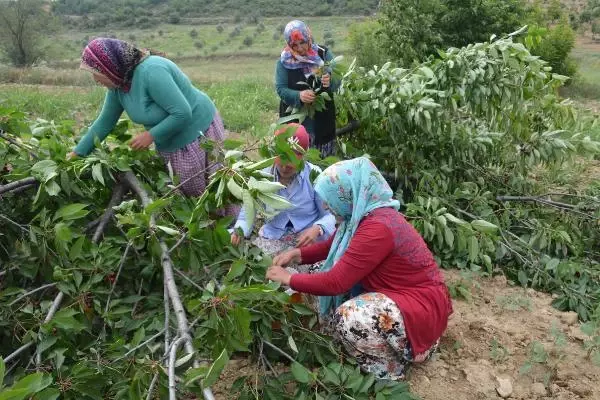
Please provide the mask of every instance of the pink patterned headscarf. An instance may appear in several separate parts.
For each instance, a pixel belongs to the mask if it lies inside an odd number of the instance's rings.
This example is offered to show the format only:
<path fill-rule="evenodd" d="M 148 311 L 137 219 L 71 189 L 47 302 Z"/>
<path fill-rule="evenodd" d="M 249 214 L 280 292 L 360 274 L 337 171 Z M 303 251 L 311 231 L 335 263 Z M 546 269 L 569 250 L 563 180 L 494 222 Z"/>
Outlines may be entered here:
<path fill-rule="evenodd" d="M 83 51 L 80 68 L 93 72 L 99 73 L 107 78 L 125 92 L 129 91 L 135 67 L 146 57 L 150 54 L 150 51 L 139 49 L 127 42 L 121 40 L 108 38 L 96 38 L 89 42 Z"/>

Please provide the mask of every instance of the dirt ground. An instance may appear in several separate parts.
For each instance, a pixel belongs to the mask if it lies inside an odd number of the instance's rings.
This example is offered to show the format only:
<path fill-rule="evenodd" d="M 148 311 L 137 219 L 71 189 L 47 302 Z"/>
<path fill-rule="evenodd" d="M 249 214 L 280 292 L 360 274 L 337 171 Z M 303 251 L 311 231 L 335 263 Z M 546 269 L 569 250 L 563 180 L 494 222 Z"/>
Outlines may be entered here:
<path fill-rule="evenodd" d="M 424 400 L 476 400 L 510 398 L 515 399 L 571 400 L 580 399 L 600 399 L 600 367 L 593 364 L 587 357 L 582 343 L 588 339 L 580 330 L 576 314 L 559 312 L 551 306 L 552 299 L 550 295 L 512 285 L 502 276 L 493 279 L 475 278 L 470 282 L 472 301 L 454 300 L 454 313 L 450 319 L 448 328 L 442 339 L 439 353 L 427 363 L 413 366 L 407 377 L 412 391 Z M 220 381 L 213 389 L 217 399 L 229 399 L 228 388 L 239 375 L 251 375 L 257 371 L 249 360 L 233 360 L 225 370 Z M 458 271 L 445 271 L 447 282 L 451 284 L 462 278 Z"/>
<path fill-rule="evenodd" d="M 451 317 L 448 328 L 442 340 L 441 350 L 437 357 L 428 363 L 413 367 L 409 380 L 412 390 L 424 400 L 451 399 L 472 400 L 501 398 L 499 391 L 507 398 L 520 399 L 558 399 L 562 400 L 583 399 L 600 399 L 600 368 L 591 363 L 583 346 L 583 341 L 589 339 L 580 331 L 576 314 L 559 312 L 551 306 L 552 299 L 550 295 L 510 285 L 503 276 L 492 279 L 477 279 L 472 289 L 473 298 L 471 302 L 454 301 L 454 313 Z M 457 271 L 446 271 L 448 283 L 460 279 Z M 527 362 L 533 365 L 527 369 Z"/>

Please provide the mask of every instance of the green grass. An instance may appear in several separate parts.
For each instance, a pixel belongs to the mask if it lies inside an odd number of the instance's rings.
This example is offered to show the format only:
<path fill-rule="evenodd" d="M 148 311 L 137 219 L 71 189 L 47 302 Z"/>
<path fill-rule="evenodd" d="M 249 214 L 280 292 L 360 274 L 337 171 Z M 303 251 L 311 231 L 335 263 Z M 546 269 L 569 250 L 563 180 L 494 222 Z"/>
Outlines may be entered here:
<path fill-rule="evenodd" d="M 280 30 L 291 18 L 267 18 L 262 21 L 265 28 L 261 33 L 257 31 L 258 25 L 241 23 L 237 24 L 231 22 L 223 24 L 224 32 L 218 33 L 216 24 L 178 25 L 163 24 L 150 29 L 75 31 L 66 32 L 48 39 L 50 52 L 55 60 L 68 60 L 75 63 L 79 59 L 83 46 L 93 37 L 111 34 L 121 39 L 131 41 L 141 47 L 152 48 L 166 52 L 169 57 L 176 59 L 183 57 L 198 56 L 205 57 L 231 55 L 263 55 L 269 57 L 277 57 L 284 45 L 283 35 Z M 310 26 L 316 41 L 320 44 L 324 44 L 324 34 L 326 30 L 330 31 L 335 42 L 332 50 L 336 53 L 342 54 L 348 52 L 347 39 L 349 26 L 351 22 L 359 19 L 351 17 L 328 17 L 324 18 L 308 18 L 304 20 Z M 233 37 L 229 36 L 236 26 L 240 28 L 240 35 Z M 247 46 L 242 43 L 246 37 L 250 37 L 253 45 Z M 198 33 L 197 37 L 193 37 L 189 34 L 193 29 Z M 198 42 L 202 42 L 202 48 L 195 47 Z"/>
<path fill-rule="evenodd" d="M 41 118 L 49 120 L 74 120 L 80 125 L 89 122 L 101 108 L 104 96 L 104 89 L 97 87 L 84 88 L 59 86 L 21 85 L 0 85 L 0 104 L 6 105 L 21 110 L 30 114 L 32 118 Z"/>
<path fill-rule="evenodd" d="M 576 48 L 572 51 L 572 56 L 578 67 L 578 72 L 569 86 L 564 89 L 564 94 L 569 97 L 577 99 L 600 100 L 600 51 L 595 51 L 588 48 Z"/>
<path fill-rule="evenodd" d="M 41 118 L 49 120 L 74 120 L 78 128 L 83 128 L 93 120 L 101 108 L 105 91 L 99 87 L 78 87 L 27 85 L 0 85 L 0 103 L 29 113 L 32 118 Z M 257 136 L 261 136 L 266 133 L 268 126 L 277 119 L 278 99 L 272 83 L 247 77 L 235 80 L 201 84 L 195 84 L 212 97 L 220 112 L 227 129 L 235 132 Z"/>

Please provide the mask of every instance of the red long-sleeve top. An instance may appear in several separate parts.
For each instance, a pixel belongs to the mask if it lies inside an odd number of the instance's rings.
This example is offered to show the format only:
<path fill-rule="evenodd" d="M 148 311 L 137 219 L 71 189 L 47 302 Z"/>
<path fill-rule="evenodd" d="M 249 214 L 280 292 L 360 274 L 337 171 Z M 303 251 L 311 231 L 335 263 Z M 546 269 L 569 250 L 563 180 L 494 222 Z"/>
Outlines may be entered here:
<path fill-rule="evenodd" d="M 330 271 L 316 274 L 295 274 L 291 277 L 290 286 L 296 291 L 324 296 L 340 295 L 349 291 L 355 284 L 360 283 L 365 291 L 382 293 L 394 301 L 399 308 L 404 319 L 405 328 L 415 356 L 429 349 L 441 336 L 446 328 L 449 315 L 452 311 L 452 306 L 448 291 L 437 265 L 425 242 L 418 233 L 405 219 L 402 215 L 392 208 L 381 208 L 375 210 L 363 218 L 355 232 L 346 251 Z M 311 264 L 327 258 L 334 236 L 327 241 L 315 244 L 301 249 L 302 264 Z"/>

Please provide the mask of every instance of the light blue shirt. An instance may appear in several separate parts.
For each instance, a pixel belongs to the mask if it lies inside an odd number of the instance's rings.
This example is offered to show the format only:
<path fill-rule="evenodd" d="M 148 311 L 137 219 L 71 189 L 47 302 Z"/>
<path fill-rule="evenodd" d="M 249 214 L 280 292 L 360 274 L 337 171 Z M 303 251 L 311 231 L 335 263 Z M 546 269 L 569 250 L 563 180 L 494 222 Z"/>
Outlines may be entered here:
<path fill-rule="evenodd" d="M 297 175 L 287 188 L 280 190 L 277 194 L 287 199 L 293 206 L 279 213 L 264 225 L 261 232 L 261 236 L 267 239 L 280 239 L 286 231 L 288 222 L 292 223 L 292 231 L 296 233 L 300 232 L 314 225 L 320 225 L 323 229 L 324 235 L 318 238 L 320 240 L 327 239 L 335 231 L 335 217 L 329 211 L 325 210 L 323 202 L 314 190 L 310 177 L 311 169 L 319 170 L 319 168 L 305 161 L 305 166 L 302 172 Z M 250 236 L 252 232 L 252 226 L 246 223 L 245 209 L 242 207 L 236 223 L 234 227 L 242 229 L 246 237 Z M 263 170 L 274 175 L 277 182 L 279 180 L 277 169 L 273 166 Z"/>

